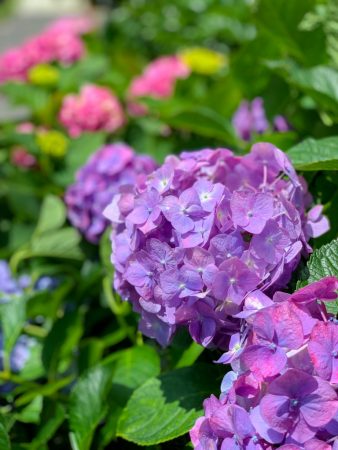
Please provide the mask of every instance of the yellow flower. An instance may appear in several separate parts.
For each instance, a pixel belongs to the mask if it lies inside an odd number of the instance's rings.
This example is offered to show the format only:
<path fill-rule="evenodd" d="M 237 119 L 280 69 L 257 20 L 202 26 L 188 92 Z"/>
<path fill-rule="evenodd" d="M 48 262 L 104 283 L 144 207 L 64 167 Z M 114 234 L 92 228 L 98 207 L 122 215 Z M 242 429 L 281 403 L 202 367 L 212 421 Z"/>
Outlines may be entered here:
<path fill-rule="evenodd" d="M 55 86 L 59 79 L 59 71 L 54 67 L 50 65 L 46 64 L 38 64 L 31 68 L 28 73 L 28 80 L 33 84 L 41 86 Z"/>
<path fill-rule="evenodd" d="M 59 131 L 52 130 L 50 131 L 41 132 L 36 136 L 37 143 L 42 153 L 58 158 L 62 158 L 66 154 L 68 147 L 68 139 Z"/>
<path fill-rule="evenodd" d="M 183 50 L 179 55 L 187 66 L 194 72 L 207 75 L 213 74 L 217 72 L 225 65 L 226 61 L 226 57 L 222 54 L 212 50 L 205 48 L 195 47 L 197 48 L 192 48 Z"/>

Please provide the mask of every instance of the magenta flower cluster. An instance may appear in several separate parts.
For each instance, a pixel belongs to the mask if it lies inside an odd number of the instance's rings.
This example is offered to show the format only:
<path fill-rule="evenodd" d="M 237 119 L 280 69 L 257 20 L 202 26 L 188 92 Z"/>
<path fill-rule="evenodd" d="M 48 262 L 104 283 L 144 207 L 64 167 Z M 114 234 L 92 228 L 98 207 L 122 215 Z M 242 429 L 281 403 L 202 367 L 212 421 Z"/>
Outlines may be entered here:
<path fill-rule="evenodd" d="M 327 219 L 321 215 L 321 207 L 317 206 L 307 214 L 306 210 L 311 200 L 304 181 L 298 177 L 286 155 L 271 144 L 261 143 L 253 145 L 250 154 L 240 157 L 225 149 L 184 152 L 179 157 L 169 156 L 163 166 L 149 176 L 145 184 L 120 191 L 105 210 L 106 217 L 113 223 L 112 246 L 113 250 L 112 259 L 115 269 L 114 287 L 123 298 L 131 301 L 135 310 L 141 314 L 140 329 L 147 336 L 156 338 L 162 345 L 167 345 L 179 325 L 188 327 L 193 339 L 205 346 L 212 345 L 227 349 L 230 336 L 239 330 L 245 297 L 256 288 L 270 293 L 287 284 L 302 255 L 306 255 L 312 250 L 307 243 L 310 236 L 317 236 L 329 229 Z"/>
<path fill-rule="evenodd" d="M 71 137 L 77 137 L 84 132 L 106 131 L 111 133 L 123 126 L 125 122 L 125 116 L 121 105 L 117 97 L 107 88 L 89 84 L 82 87 L 79 94 L 70 94 L 65 97 L 63 101 L 59 116 L 60 121 L 68 131 Z"/>
<path fill-rule="evenodd" d="M 69 64 L 79 59 L 84 55 L 85 51 L 84 45 L 81 39 L 80 35 L 86 33 L 91 30 L 93 26 L 92 22 L 84 18 L 79 17 L 77 18 L 67 18 L 61 19 L 51 24 L 46 30 L 17 47 L 11 49 L 0 55 L 0 83 L 8 81 L 25 81 L 28 73 L 31 68 L 38 64 L 56 62 L 63 64 Z"/>
<path fill-rule="evenodd" d="M 156 168 L 156 164 L 150 157 L 143 155 L 136 155 L 128 145 L 121 143 L 107 145 L 100 149 L 91 156 L 87 162 L 76 174 L 76 180 L 74 184 L 69 186 L 65 195 L 65 200 L 68 210 L 68 216 L 73 226 L 79 229 L 90 242 L 97 243 L 107 226 L 108 222 L 104 217 L 102 212 L 107 205 L 111 202 L 113 195 L 118 192 L 120 187 L 126 184 L 133 185 L 144 182 L 146 175 Z"/>
<path fill-rule="evenodd" d="M 150 97 L 159 99 L 171 97 L 175 87 L 176 80 L 188 77 L 190 73 L 189 67 L 184 63 L 182 59 L 174 55 L 169 56 L 163 56 L 151 62 L 145 69 L 141 75 L 133 79 L 129 89 L 129 109 L 132 115 L 141 115 L 145 114 L 147 110 L 145 105 L 141 104 L 135 100 L 140 97 Z"/>
<path fill-rule="evenodd" d="M 290 295 L 282 292 L 275 293 L 272 299 L 259 290 L 253 292 L 246 298 L 242 316 L 241 332 L 232 336 L 230 350 L 222 356 L 218 362 L 230 363 L 233 370 L 227 373 L 222 382 L 220 399 L 213 396 L 204 401 L 205 416 L 198 419 L 190 434 L 195 450 L 227 450 L 231 449 L 246 450 L 271 450 L 277 448 L 285 450 L 338 450 L 338 321 L 326 311 L 325 303 L 337 299 L 338 279 L 334 277 L 328 277 L 303 288 Z"/>
<path fill-rule="evenodd" d="M 264 103 L 263 99 L 261 97 L 257 97 L 250 102 L 245 100 L 241 102 L 233 117 L 232 122 L 237 135 L 244 140 L 249 141 L 254 134 L 262 134 L 266 132 L 271 128 L 265 112 Z M 286 119 L 281 115 L 276 115 L 273 120 L 272 129 L 278 132 L 285 132 L 290 130 L 290 127 Z"/>

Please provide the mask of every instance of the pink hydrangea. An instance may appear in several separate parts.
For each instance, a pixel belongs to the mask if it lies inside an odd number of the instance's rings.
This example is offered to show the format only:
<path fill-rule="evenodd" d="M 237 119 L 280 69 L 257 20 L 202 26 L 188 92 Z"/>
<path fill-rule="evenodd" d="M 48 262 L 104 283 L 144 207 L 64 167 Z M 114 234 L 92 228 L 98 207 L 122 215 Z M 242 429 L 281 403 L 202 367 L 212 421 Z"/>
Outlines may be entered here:
<path fill-rule="evenodd" d="M 76 137 L 80 135 L 84 132 L 105 131 L 112 133 L 124 125 L 125 121 L 125 116 L 121 105 L 117 97 L 107 88 L 94 85 L 86 85 L 81 88 L 80 94 L 72 94 L 68 95 L 64 98 L 59 116 L 60 122 L 65 126 L 72 137 Z"/>
<path fill-rule="evenodd" d="M 247 298 L 250 314 L 242 315 L 241 331 L 237 336 L 235 346 L 221 358 L 219 362 L 231 364 L 233 370 L 226 374 L 221 385 L 221 395 L 219 399 L 213 396 L 204 401 L 205 416 L 197 420 L 191 432 L 191 440 L 196 450 L 220 449 L 263 450 L 281 449 L 286 450 L 338 450 L 338 323 L 335 317 L 327 312 L 325 304 L 337 298 L 338 279 L 334 277 L 327 277 L 304 288 L 291 295 L 279 292 L 270 298 L 258 290 L 251 295 L 257 300 Z M 254 311 L 252 307 L 253 303 L 257 304 Z"/>
<path fill-rule="evenodd" d="M 145 335 L 156 338 L 163 346 L 168 343 L 178 327 L 187 326 L 193 339 L 205 346 L 228 347 L 230 336 L 239 330 L 245 298 L 256 289 L 266 292 L 273 292 L 288 283 L 302 256 L 306 256 L 311 250 L 307 242 L 311 236 L 316 236 L 328 230 L 328 223 L 318 210 L 307 212 L 310 202 L 305 183 L 297 175 L 286 155 L 270 143 L 258 143 L 253 146 L 250 153 L 241 157 L 226 149 L 207 149 L 168 157 L 160 168 L 149 176 L 144 186 L 131 188 L 116 195 L 105 213 L 113 224 L 112 246 L 113 250 L 112 258 L 115 268 L 115 287 L 122 297 L 131 301 L 135 310 L 141 313 L 140 329 Z"/>
<path fill-rule="evenodd" d="M 37 163 L 37 161 L 34 155 L 30 154 L 24 147 L 14 147 L 11 153 L 11 163 L 16 166 L 21 168 L 28 169 L 34 167 Z"/>
<path fill-rule="evenodd" d="M 69 64 L 83 57 L 85 52 L 85 48 L 80 36 L 81 35 L 91 30 L 93 26 L 89 19 L 79 17 L 61 19 L 53 23 L 40 34 L 29 39 L 20 46 L 5 51 L 0 57 L 0 83 L 8 81 L 26 81 L 29 70 L 34 66 L 38 64 L 45 63 L 58 62 L 62 64 Z"/>
<path fill-rule="evenodd" d="M 133 79 L 129 89 L 129 109 L 132 114 L 137 115 L 143 115 L 146 111 L 146 107 L 135 100 L 140 97 L 151 97 L 159 99 L 163 98 L 167 98 L 173 95 L 176 79 L 185 78 L 189 76 L 190 70 L 186 64 L 178 56 L 172 55 L 174 56 L 164 56 L 157 59 L 150 63 L 145 69 L 141 75 Z"/>

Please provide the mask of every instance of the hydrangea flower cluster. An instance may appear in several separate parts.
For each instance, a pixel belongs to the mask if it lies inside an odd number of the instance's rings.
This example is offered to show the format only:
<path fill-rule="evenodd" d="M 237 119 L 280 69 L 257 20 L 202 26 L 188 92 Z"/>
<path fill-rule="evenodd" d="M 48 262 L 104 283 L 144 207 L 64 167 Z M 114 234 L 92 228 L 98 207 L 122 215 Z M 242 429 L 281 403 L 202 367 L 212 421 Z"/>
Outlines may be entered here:
<path fill-rule="evenodd" d="M 218 362 L 231 363 L 232 370 L 225 375 L 221 388 L 222 393 L 219 399 L 213 396 L 204 401 L 205 416 L 199 419 L 191 431 L 191 439 L 196 450 L 218 449 L 223 450 L 233 449 L 244 450 L 271 450 L 277 448 L 285 450 L 338 450 L 338 321 L 326 311 L 325 302 L 337 299 L 338 279 L 334 277 L 328 277 L 303 288 L 290 295 L 282 292 L 275 293 L 272 299 L 259 290 L 253 292 L 245 299 L 245 306 L 241 316 L 243 321 L 240 333 L 233 335 L 230 350 L 222 356 Z"/>
<path fill-rule="evenodd" d="M 121 105 L 117 97 L 107 88 L 89 84 L 82 87 L 79 95 L 73 94 L 67 95 L 63 100 L 62 107 L 59 115 L 59 119 L 72 137 L 76 137 L 87 131 L 89 132 L 102 131 L 113 132 L 125 124 L 125 119 L 124 113 Z"/>
<path fill-rule="evenodd" d="M 238 137 L 249 142 L 253 134 L 262 134 L 269 130 L 270 126 L 265 111 L 263 98 L 258 97 L 251 101 L 253 102 L 242 101 L 235 113 L 233 117 L 233 125 Z M 284 117 L 280 115 L 274 117 L 273 122 L 273 129 L 278 132 L 285 132 L 290 130 L 290 126 Z"/>
<path fill-rule="evenodd" d="M 190 69 L 179 56 L 172 55 L 160 57 L 149 64 L 141 75 L 133 79 L 129 89 L 129 109 L 132 115 L 141 115 L 145 114 L 147 110 L 146 106 L 135 101 L 137 98 L 146 96 L 159 99 L 167 98 L 172 96 L 175 87 L 175 83 L 177 79 L 189 77 Z"/>
<path fill-rule="evenodd" d="M 79 59 L 84 55 L 85 49 L 82 41 L 80 35 L 86 33 L 92 29 L 93 25 L 89 20 L 81 17 L 75 18 L 65 18 L 52 23 L 46 30 L 17 47 L 4 52 L 0 57 L 0 83 L 12 80 L 19 81 L 25 81 L 31 68 L 38 64 L 48 63 L 56 61 L 62 64 L 69 64 Z"/>
<path fill-rule="evenodd" d="M 115 288 L 123 298 L 131 301 L 135 310 L 141 313 L 140 330 L 149 337 L 155 337 L 163 346 L 168 343 L 178 326 L 187 326 L 193 339 L 205 346 L 212 344 L 227 349 L 230 335 L 238 331 L 245 297 L 256 289 L 272 292 L 288 282 L 302 255 L 306 255 L 312 250 L 307 243 L 310 236 L 317 236 L 329 229 L 327 219 L 321 215 L 321 207 L 317 206 L 306 214 L 310 201 L 305 182 L 299 178 L 285 154 L 271 144 L 260 143 L 253 146 L 250 154 L 240 157 L 225 149 L 184 152 L 179 157 L 169 156 L 163 166 L 149 176 L 145 184 L 120 191 L 105 210 L 105 215 L 113 224 L 112 244 L 113 250 L 112 259 L 115 269 Z"/>
<path fill-rule="evenodd" d="M 149 157 L 144 155 L 135 155 L 134 151 L 128 146 L 122 143 L 116 143 L 105 146 L 93 154 L 88 161 L 77 173 L 75 183 L 69 187 L 65 195 L 65 199 L 68 209 L 68 216 L 72 224 L 82 232 L 90 242 L 97 243 L 108 225 L 108 221 L 105 218 L 102 213 L 104 209 L 110 202 L 121 186 L 128 184 L 132 185 L 143 182 L 147 174 L 154 170 L 156 166 L 155 162 Z"/>

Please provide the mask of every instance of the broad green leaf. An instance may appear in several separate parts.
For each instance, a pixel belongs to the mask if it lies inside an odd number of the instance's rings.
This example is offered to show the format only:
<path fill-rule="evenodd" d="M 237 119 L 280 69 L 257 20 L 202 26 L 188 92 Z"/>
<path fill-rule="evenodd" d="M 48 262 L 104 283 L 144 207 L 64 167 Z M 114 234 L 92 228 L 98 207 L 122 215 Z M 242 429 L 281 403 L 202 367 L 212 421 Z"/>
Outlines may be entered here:
<path fill-rule="evenodd" d="M 115 437 L 118 420 L 121 413 L 133 391 L 144 383 L 150 378 L 155 377 L 160 374 L 160 359 L 154 348 L 144 345 L 139 347 L 135 347 L 113 354 L 111 358 L 106 358 L 106 364 L 115 360 L 114 371 L 112 381 L 112 388 L 109 397 L 109 410 L 106 418 L 106 422 L 100 433 L 100 439 L 105 446 Z"/>
<path fill-rule="evenodd" d="M 107 410 L 107 395 L 111 386 L 112 371 L 110 366 L 96 366 L 85 373 L 78 381 L 70 396 L 69 415 L 70 426 L 76 446 L 80 450 L 89 450 L 93 437 L 96 428 L 105 415 Z"/>
<path fill-rule="evenodd" d="M 163 118 L 167 124 L 176 128 L 195 133 L 199 135 L 213 138 L 217 138 L 225 142 L 223 144 L 232 145 L 237 145 L 237 140 L 230 124 L 226 118 L 213 111 L 213 110 L 205 107 L 197 106 L 193 108 L 183 108 L 169 115 L 164 116 Z"/>
<path fill-rule="evenodd" d="M 332 110 L 336 113 L 338 112 L 338 72 L 333 68 L 326 66 L 317 66 L 307 69 L 303 69 L 292 64 L 288 70 L 289 74 L 289 81 L 308 94 L 323 107 Z"/>
<path fill-rule="evenodd" d="M 78 311 L 73 311 L 75 312 L 66 313 L 65 316 L 55 322 L 50 332 L 45 339 L 42 354 L 42 359 L 44 366 L 49 374 L 54 375 L 56 372 L 61 360 L 65 358 L 69 358 L 72 354 L 78 343 L 83 333 L 83 314 Z"/>
<path fill-rule="evenodd" d="M 7 432 L 6 425 L 5 421 L 2 415 L 0 417 L 0 449 L 3 450 L 11 450 L 11 445 L 9 437 Z"/>
<path fill-rule="evenodd" d="M 20 297 L 18 298 L 14 297 L 9 301 L 0 306 L 1 320 L 1 327 L 3 331 L 4 342 L 5 362 L 6 365 L 9 364 L 9 360 L 10 354 L 16 342 L 22 331 L 25 321 L 26 301 L 25 297 Z M 8 369 L 10 367 L 5 367 Z"/>
<path fill-rule="evenodd" d="M 44 199 L 41 209 L 39 218 L 35 233 L 40 234 L 53 230 L 60 228 L 64 223 L 66 219 L 66 209 L 63 201 L 59 198 L 53 195 L 47 195 Z"/>
<path fill-rule="evenodd" d="M 141 385 L 149 378 L 159 375 L 160 371 L 160 359 L 155 349 L 147 345 L 135 347 L 116 353 L 117 358 L 112 380 L 115 385 L 121 385 L 128 388 L 133 389 Z M 109 363 L 109 358 L 107 358 L 107 362 Z"/>
<path fill-rule="evenodd" d="M 309 277 L 308 280 L 309 283 L 320 280 L 322 278 L 328 276 L 334 276 L 338 277 L 338 239 L 336 239 L 314 251 L 309 260 L 307 267 Z M 333 302 L 326 302 L 326 307 L 329 312 L 334 314 L 338 314 L 338 300 Z"/>
<path fill-rule="evenodd" d="M 310 171 L 323 170 L 338 170 L 338 136 L 334 136 L 317 140 L 310 138 L 306 139 L 290 149 L 287 153 L 296 168 L 300 170 Z"/>
<path fill-rule="evenodd" d="M 32 401 L 32 402 L 27 405 L 16 417 L 17 420 L 24 423 L 33 423 L 38 424 L 40 421 L 40 417 L 42 409 L 43 403 L 43 397 L 41 396 L 36 396 Z"/>
<path fill-rule="evenodd" d="M 123 411 L 118 424 L 117 435 L 140 445 L 153 445 L 171 440 L 188 432 L 196 420 L 202 413 L 202 401 L 213 392 L 218 392 L 220 380 L 219 375 L 219 369 L 208 365 L 197 364 L 192 367 L 178 369 L 156 378 L 151 378 L 134 392 Z"/>
<path fill-rule="evenodd" d="M 53 231 L 34 238 L 31 243 L 31 250 L 29 253 L 29 257 L 35 257 L 39 256 L 81 260 L 83 256 L 81 251 L 78 245 L 81 240 L 80 234 L 73 228 L 67 227 L 62 229 Z"/>
<path fill-rule="evenodd" d="M 338 239 L 336 239 L 321 247 L 313 252 L 308 263 L 309 279 L 308 278 L 309 283 L 320 280 L 322 278 L 328 276 L 338 276 Z"/>
<path fill-rule="evenodd" d="M 30 107 L 34 111 L 39 111 L 47 105 L 49 99 L 49 95 L 47 91 L 39 87 L 31 85 L 32 84 L 11 82 L 5 84 L 1 86 L 1 92 L 7 96 L 13 104 L 24 105 Z"/>

